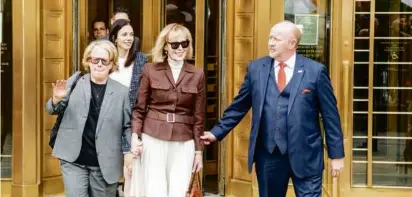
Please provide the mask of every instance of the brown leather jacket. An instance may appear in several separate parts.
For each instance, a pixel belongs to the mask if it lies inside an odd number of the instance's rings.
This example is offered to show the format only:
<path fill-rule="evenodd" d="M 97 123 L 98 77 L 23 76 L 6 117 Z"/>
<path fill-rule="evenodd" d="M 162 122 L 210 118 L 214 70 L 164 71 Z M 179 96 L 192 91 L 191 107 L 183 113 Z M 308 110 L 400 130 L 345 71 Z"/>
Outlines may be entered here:
<path fill-rule="evenodd" d="M 195 67 L 190 64 L 184 64 L 177 81 L 175 84 L 170 66 L 166 63 L 145 64 L 141 78 L 140 87 L 138 93 L 138 103 L 133 107 L 132 130 L 140 136 L 142 132 L 153 137 L 163 140 L 172 141 L 185 141 L 195 139 L 195 150 L 203 150 L 203 143 L 200 137 L 204 132 L 205 104 L 206 99 L 205 90 L 205 78 L 203 70 Z"/>

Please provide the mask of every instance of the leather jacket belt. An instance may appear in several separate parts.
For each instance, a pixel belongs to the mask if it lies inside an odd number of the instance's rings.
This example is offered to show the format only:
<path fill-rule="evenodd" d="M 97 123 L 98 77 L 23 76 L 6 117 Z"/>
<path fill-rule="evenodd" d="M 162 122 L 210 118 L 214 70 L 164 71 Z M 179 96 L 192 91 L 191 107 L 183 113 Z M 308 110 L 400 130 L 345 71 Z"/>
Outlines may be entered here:
<path fill-rule="evenodd" d="M 193 124 L 193 117 L 186 115 L 181 115 L 173 113 L 163 113 L 155 111 L 149 110 L 146 116 L 146 117 L 154 119 L 161 120 L 171 123 L 177 122 L 182 123 L 189 124 Z"/>

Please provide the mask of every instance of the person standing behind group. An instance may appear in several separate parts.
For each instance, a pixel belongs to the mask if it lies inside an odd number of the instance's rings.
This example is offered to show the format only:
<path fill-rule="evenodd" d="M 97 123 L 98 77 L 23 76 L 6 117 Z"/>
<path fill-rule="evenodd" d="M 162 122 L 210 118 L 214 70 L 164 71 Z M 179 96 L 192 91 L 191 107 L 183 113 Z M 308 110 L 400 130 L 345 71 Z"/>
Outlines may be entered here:
<path fill-rule="evenodd" d="M 110 19 L 111 30 L 114 24 L 117 20 L 125 20 L 129 22 L 131 21 L 129 16 L 128 11 L 126 8 L 121 7 L 117 7 L 115 11 Z M 140 42 L 139 38 L 135 36 L 134 39 L 134 44 L 133 51 L 137 52 L 140 51 Z M 109 34 L 103 39 L 109 40 Z"/>
<path fill-rule="evenodd" d="M 102 39 L 108 35 L 109 33 L 109 29 L 107 24 L 105 20 L 100 19 L 96 19 L 92 21 L 90 36 L 90 41 L 92 41 Z"/>
<path fill-rule="evenodd" d="M 110 36 L 109 40 L 116 46 L 119 56 L 118 57 L 118 63 L 119 67 L 118 71 L 116 71 L 110 74 L 111 78 L 119 82 L 129 88 L 130 103 L 132 107 L 136 104 L 137 94 L 138 89 L 140 81 L 140 77 L 144 66 L 147 62 L 147 57 L 144 53 L 140 52 L 136 52 L 132 50 L 135 44 L 134 39 L 134 32 L 133 28 L 129 22 L 125 20 L 121 19 L 115 22 L 113 26 L 109 35 Z"/>
<path fill-rule="evenodd" d="M 132 27 L 130 23 L 126 20 L 120 19 L 115 22 L 110 33 L 109 40 L 114 43 L 117 48 L 118 54 L 118 63 L 119 67 L 118 71 L 116 71 L 110 74 L 111 78 L 119 82 L 125 86 L 129 88 L 129 98 L 131 107 L 135 105 L 137 98 L 137 92 L 139 87 L 140 79 L 143 67 L 147 62 L 147 56 L 141 52 L 136 52 L 132 50 L 135 44 L 134 39 L 134 32 Z M 128 195 L 130 177 L 132 168 L 133 155 L 130 153 L 125 154 L 125 166 L 124 170 L 125 184 L 125 194 Z"/>
<path fill-rule="evenodd" d="M 117 50 L 111 42 L 104 40 L 99 40 L 91 43 L 85 50 L 82 62 L 86 73 L 82 77 L 78 71 L 67 80 L 58 80 L 53 85 L 53 96 L 46 102 L 46 109 L 49 114 L 54 115 L 58 114 L 64 110 L 64 115 L 59 128 L 52 155 L 59 158 L 65 189 L 66 197 L 92 197 L 115 196 L 117 189 L 118 182 L 122 175 L 123 159 L 123 153 L 130 152 L 130 121 L 131 111 L 128 94 L 128 89 L 116 81 L 109 78 L 109 74 L 117 70 Z M 77 83 L 73 91 L 69 91 L 77 78 Z"/>
<path fill-rule="evenodd" d="M 188 188 L 192 172 L 199 172 L 203 167 L 202 158 L 203 144 L 200 138 L 204 133 L 205 100 L 205 76 L 203 70 L 185 62 L 185 59 L 191 59 L 193 55 L 192 38 L 188 28 L 175 23 L 167 25 L 160 33 L 152 52 L 154 63 L 145 65 L 142 75 L 137 104 L 133 107 L 132 136 L 132 153 L 141 154 L 144 173 L 144 180 L 146 197 L 184 197 Z M 141 145 L 141 139 L 143 143 L 143 149 Z"/>

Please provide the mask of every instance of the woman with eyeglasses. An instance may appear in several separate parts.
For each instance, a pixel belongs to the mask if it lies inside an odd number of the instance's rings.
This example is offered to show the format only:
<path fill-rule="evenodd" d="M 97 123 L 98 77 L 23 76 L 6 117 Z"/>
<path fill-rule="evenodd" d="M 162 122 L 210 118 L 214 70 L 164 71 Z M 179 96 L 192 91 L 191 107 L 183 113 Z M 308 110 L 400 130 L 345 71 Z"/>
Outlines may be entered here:
<path fill-rule="evenodd" d="M 131 110 L 127 88 L 118 82 L 109 78 L 109 74 L 117 70 L 117 50 L 111 42 L 104 40 L 99 40 L 91 43 L 85 50 L 82 62 L 86 73 L 82 76 L 78 71 L 67 80 L 57 80 L 53 85 L 53 96 L 47 101 L 46 108 L 48 113 L 54 115 L 64 111 L 64 115 L 58 130 L 53 152 L 54 156 L 60 159 L 60 163 L 65 189 L 66 197 L 90 197 L 115 196 L 118 183 L 123 173 L 123 153 L 130 152 L 130 122 Z M 75 82 L 74 90 L 70 91 Z"/>
<path fill-rule="evenodd" d="M 166 26 L 160 33 L 151 54 L 152 54 L 154 63 L 145 65 L 138 94 L 138 103 L 133 107 L 132 116 L 132 153 L 141 154 L 144 173 L 145 197 L 169 197 L 184 196 L 188 188 L 192 172 L 199 172 L 203 167 L 202 155 L 203 144 L 200 138 L 204 133 L 205 97 L 205 76 L 203 70 L 185 62 L 185 59 L 191 59 L 193 55 L 192 38 L 188 29 L 181 25 L 174 23 Z"/>

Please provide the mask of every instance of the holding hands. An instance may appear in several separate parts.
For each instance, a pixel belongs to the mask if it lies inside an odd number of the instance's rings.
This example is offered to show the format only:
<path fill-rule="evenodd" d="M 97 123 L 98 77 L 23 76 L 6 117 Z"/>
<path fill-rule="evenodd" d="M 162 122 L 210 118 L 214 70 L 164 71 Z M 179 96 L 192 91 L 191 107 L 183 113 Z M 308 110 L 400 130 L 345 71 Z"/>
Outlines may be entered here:
<path fill-rule="evenodd" d="M 205 135 L 201 136 L 200 137 L 205 145 L 208 145 L 213 142 L 217 140 L 217 138 L 210 132 L 204 132 L 204 134 Z"/>
<path fill-rule="evenodd" d="M 143 143 L 136 133 L 132 133 L 131 146 L 131 151 L 134 155 L 136 157 L 140 156 L 143 151 Z"/>

